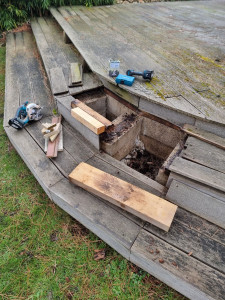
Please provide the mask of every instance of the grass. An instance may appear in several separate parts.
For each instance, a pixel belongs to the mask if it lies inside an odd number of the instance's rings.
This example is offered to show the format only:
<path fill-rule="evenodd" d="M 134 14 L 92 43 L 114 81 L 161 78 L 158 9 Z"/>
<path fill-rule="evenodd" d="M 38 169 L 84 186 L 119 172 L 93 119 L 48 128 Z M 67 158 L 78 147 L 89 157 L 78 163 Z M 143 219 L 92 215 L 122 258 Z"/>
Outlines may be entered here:
<path fill-rule="evenodd" d="M 0 52 L 0 198 L 0 272 L 1 276 L 0 285 L 0 299 L 84 299 L 173 299 L 186 299 L 176 292 L 145 272 L 133 265 L 108 246 L 96 236 L 73 219 L 51 202 L 29 170 L 11 145 L 3 129 L 4 82 L 5 48 L 1 47 Z M 103 260 L 95 261 L 94 256 L 99 249 L 105 249 L 106 256 Z"/>

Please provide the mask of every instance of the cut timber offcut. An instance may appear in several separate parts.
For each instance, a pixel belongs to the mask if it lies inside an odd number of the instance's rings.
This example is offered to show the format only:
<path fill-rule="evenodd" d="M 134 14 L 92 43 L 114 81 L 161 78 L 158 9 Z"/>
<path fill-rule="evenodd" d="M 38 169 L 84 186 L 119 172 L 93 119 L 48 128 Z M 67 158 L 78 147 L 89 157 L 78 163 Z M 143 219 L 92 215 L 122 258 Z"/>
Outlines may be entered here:
<path fill-rule="evenodd" d="M 105 130 L 105 125 L 78 107 L 71 109 L 71 115 L 81 123 L 84 125 L 96 134 L 98 135 L 104 132 Z"/>
<path fill-rule="evenodd" d="M 75 168 L 69 176 L 70 181 L 95 195 L 104 199 L 145 220 L 166 231 L 168 231 L 170 227 L 176 211 L 177 206 L 165 200 L 146 191 L 120 179 L 82 162 Z"/>
<path fill-rule="evenodd" d="M 107 119 L 91 108 L 84 103 L 78 100 L 79 99 L 73 99 L 75 100 L 71 101 L 71 108 L 75 108 L 78 107 L 93 117 L 97 120 L 102 123 L 107 127 L 111 126 L 112 124 L 112 122 Z"/>

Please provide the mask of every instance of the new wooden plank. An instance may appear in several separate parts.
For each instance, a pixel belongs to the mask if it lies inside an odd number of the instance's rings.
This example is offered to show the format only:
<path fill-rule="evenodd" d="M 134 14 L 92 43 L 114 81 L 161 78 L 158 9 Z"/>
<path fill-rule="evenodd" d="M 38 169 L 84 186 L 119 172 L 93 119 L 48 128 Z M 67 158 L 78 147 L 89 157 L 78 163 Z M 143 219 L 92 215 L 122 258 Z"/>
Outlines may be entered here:
<path fill-rule="evenodd" d="M 112 122 L 107 119 L 91 108 L 84 103 L 78 100 L 79 99 L 74 99 L 73 101 L 72 99 L 71 106 L 73 108 L 78 107 L 90 115 L 101 123 L 108 127 L 112 125 Z"/>
<path fill-rule="evenodd" d="M 209 143 L 215 146 L 224 150 L 225 150 L 225 139 L 221 137 L 206 131 L 200 129 L 194 126 L 187 124 L 186 123 L 183 127 L 183 129 L 186 133 L 203 141 L 207 143 Z"/>
<path fill-rule="evenodd" d="M 80 163 L 69 176 L 69 179 L 74 183 L 94 194 L 114 204 L 123 208 L 129 212 L 145 220 L 154 224 L 167 231 L 168 231 L 177 208 L 176 206 L 155 195 L 149 193 L 139 188 L 113 176 L 89 165 L 84 163 Z"/>
<path fill-rule="evenodd" d="M 225 278 L 224 274 L 208 266 L 202 262 L 188 255 L 182 251 L 143 229 L 140 232 L 131 249 L 130 261 L 134 263 L 165 283 L 178 291 L 190 299 L 197 300 L 214 299 L 223 299 L 224 291 L 224 282 Z"/>
<path fill-rule="evenodd" d="M 56 204 L 103 240 L 126 258 L 129 259 L 130 249 L 140 229 L 140 227 L 132 221 L 127 218 L 111 207 L 105 202 L 82 189 L 68 182 L 68 180 L 64 179 L 53 186 L 50 190 L 53 200 Z"/>
<path fill-rule="evenodd" d="M 169 170 L 175 173 L 191 179 L 224 192 L 225 192 L 225 174 L 215 170 L 202 165 L 197 164 L 194 162 L 184 159 L 180 157 L 176 157 L 175 159 L 169 167 Z"/>
<path fill-rule="evenodd" d="M 181 156 L 186 159 L 190 160 L 196 163 L 201 164 L 205 166 L 223 173 L 225 173 L 225 151 L 216 147 L 216 146 L 211 145 L 193 137 L 189 137 L 186 142 L 185 147 L 186 149 L 181 152 Z"/>
<path fill-rule="evenodd" d="M 171 184 L 167 193 L 166 198 L 177 205 L 186 209 L 193 213 L 198 215 L 215 224 L 223 228 L 225 228 L 224 216 L 225 212 L 225 203 L 216 198 L 202 192 L 196 189 L 186 185 L 183 183 L 173 180 Z"/>
<path fill-rule="evenodd" d="M 77 120 L 87 127 L 96 134 L 98 135 L 104 132 L 105 130 L 105 125 L 97 120 L 95 117 L 93 117 L 78 107 L 71 109 L 71 115 Z"/>

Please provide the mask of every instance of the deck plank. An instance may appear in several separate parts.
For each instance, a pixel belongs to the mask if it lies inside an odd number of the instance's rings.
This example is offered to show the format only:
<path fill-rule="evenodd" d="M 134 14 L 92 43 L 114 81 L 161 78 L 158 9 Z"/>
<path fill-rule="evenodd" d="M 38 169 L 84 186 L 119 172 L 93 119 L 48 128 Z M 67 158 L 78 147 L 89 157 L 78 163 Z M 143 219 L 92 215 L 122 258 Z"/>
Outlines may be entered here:
<path fill-rule="evenodd" d="M 64 179 L 51 188 L 51 194 L 55 203 L 65 211 L 68 213 L 82 224 L 93 232 L 116 250 L 129 260 L 130 249 L 139 232 L 140 228 L 141 227 L 115 210 L 104 202 L 80 188 L 69 183 L 68 180 Z"/>
<path fill-rule="evenodd" d="M 215 270 L 194 258 L 181 251 L 159 238 L 145 230 L 142 229 L 131 249 L 131 261 L 161 280 L 165 282 L 168 285 L 174 288 L 191 299 L 201 300 L 210 299 L 223 299 L 224 292 L 223 289 L 223 285 L 225 278 L 224 274 Z"/>
<path fill-rule="evenodd" d="M 181 152 L 181 156 L 184 158 L 212 169 L 220 172 L 225 173 L 225 150 L 217 148 L 217 147 L 197 139 L 193 137 L 189 137 L 185 145 L 185 149 Z"/>
<path fill-rule="evenodd" d="M 225 229 L 224 215 L 225 213 L 225 202 L 218 199 L 194 188 L 183 183 L 175 180 L 173 180 L 166 195 L 166 199 L 174 203 L 180 207 L 182 207 L 203 218 Z"/>
<path fill-rule="evenodd" d="M 68 34 L 71 40 L 84 56 L 91 69 L 110 83 L 114 83 L 107 75 L 107 62 L 105 57 L 111 57 L 116 53 L 121 62 L 121 72 L 125 72 L 129 68 L 144 70 L 148 65 L 155 70 L 155 77 L 148 86 L 139 78 L 132 87 L 121 86 L 121 88 L 145 99 L 150 102 L 190 115 L 197 119 L 214 121 L 216 123 L 224 124 L 224 113 L 223 108 L 224 96 L 221 92 L 223 88 L 223 62 L 222 37 L 219 45 L 215 46 L 211 43 L 220 37 L 215 30 L 208 31 L 212 24 L 222 25 L 224 20 L 214 18 L 205 8 L 204 12 L 193 2 L 187 6 L 193 15 L 200 16 L 201 20 L 209 15 L 209 24 L 200 21 L 191 25 L 191 16 L 182 15 L 186 6 L 182 6 L 173 13 L 174 6 L 169 4 L 136 4 L 128 6 L 120 5 L 113 7 L 95 7 L 88 9 L 81 7 L 64 7 L 50 10 L 53 15 Z M 221 60 L 220 64 L 212 61 L 213 54 Z M 170 37 L 170 43 L 166 42 L 165 36 Z M 197 38 L 192 32 L 195 28 L 197 32 Z M 133 43 L 134 38 L 140 43 Z M 95 54 L 101 52 L 101 57 Z M 110 35 L 112 39 L 105 37 Z M 168 19 L 167 13 L 171 14 Z"/>

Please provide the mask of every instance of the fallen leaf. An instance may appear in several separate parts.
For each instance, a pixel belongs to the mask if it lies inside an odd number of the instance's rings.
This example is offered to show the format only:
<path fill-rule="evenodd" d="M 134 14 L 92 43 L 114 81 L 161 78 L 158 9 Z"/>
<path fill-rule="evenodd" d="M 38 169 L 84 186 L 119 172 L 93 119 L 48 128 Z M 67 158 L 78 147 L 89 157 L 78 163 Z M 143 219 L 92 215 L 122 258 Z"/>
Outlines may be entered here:
<path fill-rule="evenodd" d="M 190 256 L 194 253 L 192 251 L 188 253 L 188 256 Z"/>
<path fill-rule="evenodd" d="M 98 250 L 94 250 L 95 254 L 94 255 L 94 260 L 97 261 L 98 261 L 105 258 L 105 249 L 100 249 Z"/>
<path fill-rule="evenodd" d="M 159 259 L 159 261 L 162 265 L 164 263 L 164 259 Z"/>
<path fill-rule="evenodd" d="M 69 277 L 67 277 L 65 278 L 66 282 L 70 282 L 70 281 Z"/>

